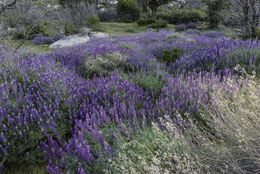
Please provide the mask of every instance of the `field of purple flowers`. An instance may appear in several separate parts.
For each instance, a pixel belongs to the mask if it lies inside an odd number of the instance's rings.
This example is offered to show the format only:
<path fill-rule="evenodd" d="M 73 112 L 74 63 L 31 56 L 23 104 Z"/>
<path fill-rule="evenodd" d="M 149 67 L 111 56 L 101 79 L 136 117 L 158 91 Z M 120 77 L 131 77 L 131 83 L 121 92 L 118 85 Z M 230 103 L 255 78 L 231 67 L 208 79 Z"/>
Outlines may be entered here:
<path fill-rule="evenodd" d="M 139 132 L 145 131 L 155 124 L 162 130 L 167 132 L 167 126 L 162 119 L 166 115 L 170 117 L 172 125 L 178 127 L 177 131 L 182 134 L 196 125 L 201 132 L 205 132 L 210 137 L 217 137 L 217 133 L 207 119 L 201 114 L 201 110 L 207 108 L 209 112 L 215 113 L 217 109 L 215 95 L 221 88 L 232 96 L 235 87 L 242 87 L 248 83 L 248 79 L 240 69 L 249 74 L 259 75 L 260 69 L 260 43 L 256 41 L 250 41 L 234 40 L 219 33 L 207 33 L 199 35 L 185 35 L 181 37 L 175 37 L 173 32 L 147 32 L 129 36 L 117 36 L 93 40 L 73 48 L 66 48 L 54 50 L 50 53 L 38 54 L 27 51 L 12 53 L 8 52 L 8 48 L 0 46 L 0 170 L 7 171 L 15 166 L 47 164 L 46 169 L 48 173 L 68 173 L 72 174 L 97 173 L 104 173 L 104 169 L 112 169 L 111 161 L 119 155 L 121 141 L 130 142 L 135 140 Z M 223 114 L 219 119 L 223 119 Z"/>

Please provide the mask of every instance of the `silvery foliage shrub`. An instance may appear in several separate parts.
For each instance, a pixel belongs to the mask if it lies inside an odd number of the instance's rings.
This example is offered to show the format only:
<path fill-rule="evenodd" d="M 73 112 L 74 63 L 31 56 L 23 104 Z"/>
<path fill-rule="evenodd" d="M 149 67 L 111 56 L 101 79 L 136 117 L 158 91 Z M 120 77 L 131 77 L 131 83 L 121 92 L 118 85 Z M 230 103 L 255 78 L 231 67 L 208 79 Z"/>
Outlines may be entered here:
<path fill-rule="evenodd" d="M 182 122 L 178 117 L 174 120 L 166 115 L 160 119 L 160 126 L 154 123 L 135 136 L 131 142 L 126 141 L 120 138 L 120 145 L 119 154 L 110 161 L 110 166 L 104 169 L 104 173 L 137 173 L 141 172 L 146 173 L 223 173 L 254 173 L 259 170 L 260 140 L 259 142 L 260 123 L 260 119 L 259 115 L 260 111 L 259 80 L 255 75 L 249 75 L 242 69 L 238 65 L 235 69 L 240 71 L 244 74 L 238 78 L 230 76 L 225 79 L 226 83 L 216 83 L 211 90 L 215 91 L 210 95 L 212 103 L 207 105 L 203 105 L 199 111 L 201 118 L 206 120 L 210 129 L 214 131 L 214 134 L 209 134 L 209 132 L 201 129 L 199 124 L 195 124 L 191 121 Z M 207 83 L 201 81 L 202 88 L 205 88 Z M 177 126 L 188 125 L 185 130 Z M 187 112 L 187 118 L 191 117 Z M 175 114 L 179 117 L 179 112 Z"/>
<path fill-rule="evenodd" d="M 43 9 L 39 8 L 33 8 L 32 9 L 33 5 L 31 0 L 20 0 L 19 2 L 18 0 L 14 7 L 9 9 L 4 12 L 3 17 L 4 20 L 3 20 L 6 27 L 15 28 L 19 26 L 21 27 L 23 26 L 24 27 L 28 25 L 38 24 L 41 23 L 45 15 L 45 11 Z"/>
<path fill-rule="evenodd" d="M 167 115 L 160 119 L 161 124 L 164 125 L 163 128 L 159 125 L 153 122 L 151 126 L 146 128 L 133 137 L 133 140 L 129 142 L 121 138 L 119 153 L 119 154 L 110 161 L 110 167 L 104 169 L 104 173 L 108 174 L 113 173 L 123 174 L 124 173 L 193 173 L 200 173 L 206 169 L 198 158 L 200 157 L 193 152 L 192 143 L 191 137 L 186 136 L 182 133 L 182 129 L 180 125 L 184 125 L 186 123 L 179 118 L 173 119 L 172 119 Z"/>
<path fill-rule="evenodd" d="M 3 13 L 3 19 L 5 27 L 14 28 L 16 28 L 14 32 L 10 33 L 13 37 L 15 39 L 33 39 L 36 35 L 37 34 L 41 33 L 46 36 L 46 26 L 42 24 L 44 20 L 48 11 L 46 9 L 42 8 L 38 8 L 34 6 L 31 0 L 20 0 L 22 1 L 17 1 L 17 3 L 11 8 L 7 10 Z"/>
<path fill-rule="evenodd" d="M 260 142 L 259 138 L 260 126 L 260 106 L 260 90 L 259 86 L 260 82 L 258 77 L 256 77 L 254 73 L 252 75 L 248 75 L 245 70 L 240 68 L 238 65 L 235 69 L 241 72 L 242 76 L 237 79 L 228 79 L 229 83 L 229 87 L 216 87 L 217 89 L 212 95 L 212 99 L 214 102 L 214 109 L 204 108 L 201 112 L 201 117 L 206 119 L 212 129 L 216 130 L 218 139 L 212 142 L 212 137 L 208 138 L 201 138 L 206 134 L 192 133 L 197 136 L 197 140 L 204 140 L 202 141 L 198 141 L 199 147 L 200 159 L 205 161 L 205 164 L 211 168 L 211 172 L 214 173 L 221 171 L 221 173 L 254 173 L 260 170 L 260 148 L 259 150 Z M 213 160 L 206 160 L 211 159 Z"/>
<path fill-rule="evenodd" d="M 108 75 L 116 69 L 129 70 L 131 69 L 130 65 L 127 63 L 126 58 L 127 57 L 117 52 L 113 52 L 115 53 L 111 53 L 104 56 L 99 54 L 96 58 L 94 57 L 87 58 L 85 65 L 86 73 L 89 77 L 98 76 L 101 74 L 104 75 Z"/>
<path fill-rule="evenodd" d="M 222 10 L 221 12 L 221 16 L 223 20 L 223 22 L 226 26 L 234 28 L 240 28 L 241 38 L 246 39 L 250 38 L 254 39 L 257 38 L 257 31 L 256 31 L 259 26 L 259 21 L 260 5 L 259 1 L 251 0 L 246 1 L 240 0 L 232 0 L 227 2 L 229 2 L 229 4 L 228 8 Z"/>
<path fill-rule="evenodd" d="M 118 16 L 116 12 L 113 8 L 105 8 L 107 9 L 103 9 L 99 10 L 97 14 L 101 21 L 104 22 L 116 22 L 118 18 Z"/>
<path fill-rule="evenodd" d="M 72 23 L 76 25 L 77 27 L 81 27 L 88 16 L 96 13 L 96 10 L 94 5 L 90 5 L 84 2 L 80 2 L 78 3 L 74 3 L 71 5 L 70 6 L 66 5 L 61 9 L 60 13 L 58 13 L 59 19 L 61 24 L 65 24 Z"/>

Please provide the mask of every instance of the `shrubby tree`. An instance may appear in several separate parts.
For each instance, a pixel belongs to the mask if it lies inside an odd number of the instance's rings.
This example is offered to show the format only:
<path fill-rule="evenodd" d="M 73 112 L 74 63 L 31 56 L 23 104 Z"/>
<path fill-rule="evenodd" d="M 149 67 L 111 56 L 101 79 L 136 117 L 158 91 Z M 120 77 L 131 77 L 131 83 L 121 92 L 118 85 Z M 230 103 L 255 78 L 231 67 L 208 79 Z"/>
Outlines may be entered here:
<path fill-rule="evenodd" d="M 15 1 L 15 3 L 4 10 L 1 15 L 3 20 L 4 27 L 8 28 L 14 28 L 15 30 L 13 33 L 13 37 L 19 39 L 21 39 L 19 44 L 17 45 L 12 45 L 13 48 L 14 46 L 14 50 L 18 50 L 23 44 L 26 40 L 31 39 L 37 34 L 42 33 L 40 34 L 45 34 L 44 32 L 44 28 L 43 23 L 45 20 L 45 15 L 50 11 L 45 9 L 32 8 L 32 0 L 18 0 L 20 1 Z M 11 39 L 7 37 L 1 37 L 1 42 L 5 43 L 6 39 Z M 3 9 L 2 6 L 1 9 Z"/>
<path fill-rule="evenodd" d="M 61 10 L 59 14 L 58 12 L 60 22 L 64 24 L 74 24 L 75 26 L 80 28 L 85 20 L 86 20 L 87 16 L 94 14 L 96 11 L 94 4 L 87 4 L 83 2 L 79 2 L 77 3 L 76 3 L 68 5 L 64 5 L 64 6 Z"/>
<path fill-rule="evenodd" d="M 224 0 L 204 0 L 204 2 L 205 2 L 207 6 L 207 10 L 208 16 L 209 26 L 210 28 L 214 28 L 218 27 L 219 23 L 221 22 L 221 18 L 220 11 L 225 7 L 224 4 L 225 6 Z"/>
<path fill-rule="evenodd" d="M 224 23 L 228 26 L 236 27 L 241 29 L 242 34 L 245 39 L 248 38 L 252 38 L 252 39 L 257 37 L 256 31 L 259 24 L 260 16 L 260 0 L 229 0 L 229 8 L 225 10 L 222 11 L 222 15 L 225 20 Z"/>
<path fill-rule="evenodd" d="M 139 19 L 140 15 L 140 9 L 139 9 L 137 4 L 135 0 L 118 0 L 117 4 L 116 5 L 116 10 L 118 15 L 121 20 L 126 21 L 135 21 Z"/>
<path fill-rule="evenodd" d="M 152 16 L 153 18 L 156 14 L 158 9 L 161 5 L 169 4 L 168 3 L 174 0 L 149 0 L 149 1 L 148 5 L 152 12 Z"/>
<path fill-rule="evenodd" d="M 157 11 L 160 6 L 168 4 L 171 2 L 183 3 L 182 2 L 182 0 L 137 0 L 138 6 L 143 10 L 141 11 L 147 15 L 145 16 L 148 16 L 148 12 L 149 10 L 147 9 L 150 9 L 152 13 L 151 16 L 154 17 L 156 16 Z"/>
<path fill-rule="evenodd" d="M 200 9 L 205 7 L 205 2 L 202 1 L 204 0 L 186 0 L 183 2 L 183 6 L 186 8 L 191 9 Z"/>
<path fill-rule="evenodd" d="M 137 3 L 139 7 L 140 8 L 142 13 L 144 13 L 146 17 L 148 17 L 148 13 L 149 9 L 148 11 L 149 1 L 151 0 L 138 0 Z"/>

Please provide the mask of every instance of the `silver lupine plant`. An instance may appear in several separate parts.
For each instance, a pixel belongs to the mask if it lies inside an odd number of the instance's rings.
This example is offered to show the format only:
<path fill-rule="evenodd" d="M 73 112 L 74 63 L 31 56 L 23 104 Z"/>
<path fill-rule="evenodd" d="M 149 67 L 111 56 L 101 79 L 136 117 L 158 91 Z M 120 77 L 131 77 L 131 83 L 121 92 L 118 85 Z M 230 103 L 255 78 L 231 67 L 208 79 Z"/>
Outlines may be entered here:
<path fill-rule="evenodd" d="M 117 151 L 113 147 L 119 139 L 115 135 L 116 131 L 131 141 L 135 132 L 143 129 L 152 123 L 159 123 L 159 128 L 164 129 L 164 125 L 159 119 L 167 114 L 180 125 L 183 132 L 188 127 L 179 120 L 174 118 L 177 112 L 186 120 L 191 119 L 194 124 L 203 123 L 206 127 L 206 122 L 199 116 L 198 111 L 201 107 L 210 106 L 209 108 L 214 109 L 214 99 L 210 95 L 216 91 L 215 84 L 220 84 L 233 91 L 227 79 L 236 79 L 234 67 L 239 64 L 250 71 L 259 71 L 259 55 L 257 51 L 260 46 L 258 42 L 234 40 L 220 36 L 212 38 L 206 35 L 198 36 L 187 36 L 173 40 L 166 39 L 173 33 L 167 32 L 156 33 L 148 32 L 135 35 L 105 38 L 92 40 L 82 45 L 71 48 L 58 49 L 46 54 L 16 53 L 9 54 L 0 52 L 0 167 L 8 167 L 15 163 L 36 163 L 35 159 L 48 162 L 47 171 L 51 173 L 83 173 L 93 172 L 96 164 L 107 159 L 112 160 Z M 124 61 L 131 67 L 131 71 L 117 67 L 108 75 L 101 73 L 89 78 L 85 64 L 89 58 L 93 59 L 102 56 L 110 55 L 115 52 L 124 56 Z M 165 81 L 164 85 L 158 94 L 154 88 L 143 88 L 136 82 L 136 78 L 142 78 L 137 74 L 143 71 Z M 165 49 L 170 50 L 174 48 L 182 49 L 185 53 L 178 58 L 176 62 L 167 66 L 160 62 L 160 57 Z M 240 56 L 232 56 L 232 52 L 241 49 L 248 53 Z M 129 43 L 128 46 L 122 46 L 122 43 Z M 237 79 L 237 83 L 242 84 L 241 80 Z"/>

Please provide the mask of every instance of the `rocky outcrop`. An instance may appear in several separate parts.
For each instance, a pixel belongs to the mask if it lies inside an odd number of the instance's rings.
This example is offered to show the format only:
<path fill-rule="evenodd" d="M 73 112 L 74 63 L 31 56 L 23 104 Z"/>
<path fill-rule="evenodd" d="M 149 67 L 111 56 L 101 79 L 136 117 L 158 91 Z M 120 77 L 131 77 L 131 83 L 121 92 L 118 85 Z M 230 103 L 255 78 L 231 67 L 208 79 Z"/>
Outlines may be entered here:
<path fill-rule="evenodd" d="M 84 43 L 88 41 L 92 38 L 97 38 L 106 37 L 110 36 L 106 33 L 98 32 L 93 32 L 89 29 L 88 28 L 84 28 L 83 31 L 83 33 L 75 35 L 68 36 L 50 45 L 50 48 L 57 48 L 70 47 Z"/>

